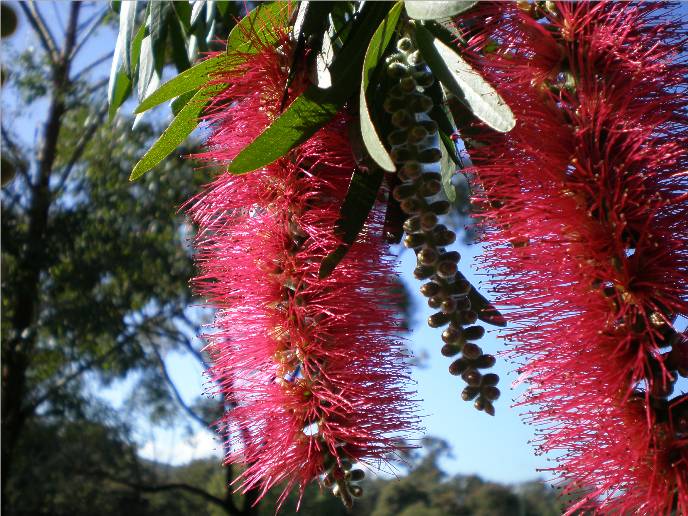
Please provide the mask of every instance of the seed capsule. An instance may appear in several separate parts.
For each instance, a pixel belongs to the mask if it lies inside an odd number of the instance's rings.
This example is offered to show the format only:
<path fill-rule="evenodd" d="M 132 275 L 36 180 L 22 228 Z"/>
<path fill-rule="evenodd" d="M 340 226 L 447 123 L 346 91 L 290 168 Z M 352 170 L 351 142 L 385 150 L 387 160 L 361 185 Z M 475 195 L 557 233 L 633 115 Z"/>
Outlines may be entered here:
<path fill-rule="evenodd" d="M 463 354 L 466 359 L 471 360 L 475 360 L 482 355 L 482 351 L 480 347 L 473 343 L 468 342 L 464 345 L 463 350 Z"/>
<path fill-rule="evenodd" d="M 383 107 L 386 112 L 391 114 L 399 110 L 405 109 L 408 106 L 404 99 L 388 96 L 383 103 Z"/>
<path fill-rule="evenodd" d="M 387 136 L 387 140 L 389 144 L 393 146 L 400 145 L 406 143 L 408 136 L 408 131 L 401 129 L 393 131 Z"/>
<path fill-rule="evenodd" d="M 478 388 L 476 387 L 467 386 L 467 387 L 463 389 L 461 396 L 464 401 L 470 401 L 474 399 L 479 393 L 480 392 Z"/>
<path fill-rule="evenodd" d="M 487 386 L 492 386 L 497 385 L 499 380 L 499 376 L 497 374 L 491 373 L 487 373 L 489 374 L 484 375 L 482 381 L 482 385 Z"/>
<path fill-rule="evenodd" d="M 365 473 L 363 470 L 357 469 L 352 469 L 354 470 L 349 470 L 347 473 L 347 477 L 349 480 L 354 482 L 363 480 L 365 477 Z"/>
<path fill-rule="evenodd" d="M 443 261 L 438 263 L 437 268 L 437 272 L 438 276 L 442 278 L 447 279 L 454 277 L 457 272 L 457 266 L 455 262 L 445 261 L 447 262 Z"/>
<path fill-rule="evenodd" d="M 495 357 L 491 355 L 487 354 L 483 354 L 474 361 L 474 366 L 480 369 L 484 369 L 493 367 L 496 361 Z"/>
<path fill-rule="evenodd" d="M 415 113 L 425 113 L 431 110 L 433 106 L 432 99 L 426 95 L 422 94 L 417 94 L 412 96 L 409 100 L 408 107 L 409 110 Z"/>
<path fill-rule="evenodd" d="M 413 75 L 415 79 L 419 86 L 423 88 L 427 88 L 431 86 L 434 82 L 434 76 L 430 73 L 426 71 L 422 71 L 418 72 L 415 72 Z"/>
<path fill-rule="evenodd" d="M 443 341 L 447 344 L 452 344 L 456 345 L 463 344 L 464 340 L 463 337 L 463 333 L 461 329 L 451 324 L 447 329 L 444 330 L 441 337 Z"/>
<path fill-rule="evenodd" d="M 433 309 L 436 309 L 440 308 L 443 302 L 443 298 L 442 297 L 434 296 L 435 297 L 430 297 L 428 300 L 428 306 Z"/>
<path fill-rule="evenodd" d="M 431 297 L 437 295 L 441 290 L 441 286 L 437 283 L 433 282 L 429 282 L 421 286 L 420 290 L 423 295 L 427 297 Z"/>
<path fill-rule="evenodd" d="M 477 320 L 477 313 L 471 310 L 464 310 L 461 314 L 461 323 L 464 325 L 469 325 L 474 324 Z"/>
<path fill-rule="evenodd" d="M 422 150 L 419 154 L 419 160 L 423 163 L 436 163 L 440 161 L 442 156 L 441 150 L 435 147 L 430 147 Z"/>
<path fill-rule="evenodd" d="M 357 498 L 362 496 L 363 494 L 363 490 L 361 486 L 357 485 L 351 485 L 349 486 L 348 487 L 350 492 L 352 496 L 357 497 Z"/>
<path fill-rule="evenodd" d="M 413 233 L 418 232 L 421 228 L 421 217 L 416 215 L 408 218 L 403 224 L 403 228 L 406 233 Z"/>
<path fill-rule="evenodd" d="M 461 347 L 453 344 L 445 344 L 441 349 L 441 354 L 446 357 L 452 357 L 456 355 L 461 352 Z"/>
<path fill-rule="evenodd" d="M 395 79 L 399 79 L 410 74 L 411 71 L 408 66 L 401 62 L 397 61 L 396 62 L 392 62 L 387 65 L 387 72 L 388 76 Z"/>
<path fill-rule="evenodd" d="M 472 326 L 464 329 L 464 333 L 467 340 L 477 340 L 483 337 L 485 333 L 484 327 L 480 326 Z"/>
<path fill-rule="evenodd" d="M 489 401 L 493 401 L 497 400 L 500 396 L 500 391 L 497 387 L 493 386 L 486 386 L 482 388 L 482 395 Z"/>
<path fill-rule="evenodd" d="M 403 77 L 399 82 L 399 86 L 401 90 L 406 94 L 408 94 L 415 91 L 417 86 L 416 82 L 413 78 L 409 76 L 410 77 Z"/>
<path fill-rule="evenodd" d="M 393 113 L 391 119 L 391 123 L 396 127 L 400 128 L 405 129 L 409 127 L 413 124 L 414 120 L 410 113 L 405 110 L 400 110 Z"/>
<path fill-rule="evenodd" d="M 469 362 L 462 358 L 459 358 L 452 363 L 449 367 L 449 371 L 451 375 L 457 376 L 461 375 L 469 366 Z"/>
<path fill-rule="evenodd" d="M 455 299 L 451 298 L 450 298 L 441 303 L 441 310 L 445 313 L 449 314 L 453 314 L 457 309 L 457 303 Z"/>
<path fill-rule="evenodd" d="M 426 239 L 424 235 L 420 233 L 413 233 L 411 234 L 407 234 L 404 240 L 404 245 L 408 248 L 417 248 L 421 246 L 425 243 Z"/>
<path fill-rule="evenodd" d="M 430 204 L 429 209 L 434 213 L 438 215 L 446 215 L 449 211 L 451 207 L 450 203 L 447 201 L 437 201 Z"/>
<path fill-rule="evenodd" d="M 416 199 L 410 198 L 412 199 L 405 199 L 400 202 L 400 206 L 403 212 L 410 215 L 420 213 L 422 210 L 422 204 Z"/>
<path fill-rule="evenodd" d="M 408 37 L 401 37 L 397 42 L 397 49 L 402 52 L 406 53 L 412 50 L 413 46 L 412 40 Z"/>
<path fill-rule="evenodd" d="M 460 279 L 453 282 L 451 291 L 454 295 L 463 296 L 468 295 L 472 287 L 468 281 Z M 444 261 L 444 258 L 440 258 L 441 261 Z"/>
<path fill-rule="evenodd" d="M 436 134 L 438 130 L 438 126 L 436 122 L 432 120 L 427 120 L 429 121 L 421 121 L 420 123 L 426 130 L 428 132 L 429 136 L 433 136 Z"/>
<path fill-rule="evenodd" d="M 399 178 L 405 181 L 409 181 L 417 179 L 422 173 L 422 166 L 419 162 L 415 161 L 407 161 L 399 172 Z"/>
<path fill-rule="evenodd" d="M 420 217 L 420 226 L 423 231 L 431 231 L 436 227 L 438 223 L 438 219 L 437 215 L 431 212 L 424 212 Z"/>
<path fill-rule="evenodd" d="M 422 125 L 418 125 L 411 128 L 408 132 L 408 141 L 411 143 L 417 143 L 428 137 L 428 132 Z"/>
<path fill-rule="evenodd" d="M 427 267 L 423 266 L 421 267 L 416 267 L 413 273 L 415 278 L 419 280 L 429 279 L 434 273 L 434 267 Z"/>
<path fill-rule="evenodd" d="M 418 262 L 424 265 L 433 265 L 438 261 L 439 253 L 435 249 L 431 248 L 423 248 L 417 255 Z"/>
<path fill-rule="evenodd" d="M 406 145 L 395 148 L 390 152 L 390 156 L 394 162 L 398 164 L 402 164 L 411 159 L 413 155 L 413 151 Z"/>
<path fill-rule="evenodd" d="M 470 368 L 466 370 L 461 376 L 464 381 L 470 386 L 479 386 L 481 379 L 481 373 L 475 369 Z"/>
<path fill-rule="evenodd" d="M 428 325 L 433 328 L 437 328 L 445 325 L 449 323 L 450 317 L 449 315 L 442 312 L 438 312 L 428 317 Z"/>

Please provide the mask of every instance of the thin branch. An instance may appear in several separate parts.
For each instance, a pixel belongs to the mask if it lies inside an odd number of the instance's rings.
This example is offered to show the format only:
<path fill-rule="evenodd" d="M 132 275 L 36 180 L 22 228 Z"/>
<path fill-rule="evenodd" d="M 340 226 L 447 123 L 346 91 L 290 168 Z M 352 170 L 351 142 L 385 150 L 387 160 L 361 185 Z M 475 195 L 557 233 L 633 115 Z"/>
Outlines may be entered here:
<path fill-rule="evenodd" d="M 57 63 L 59 59 L 59 52 L 54 38 L 45 23 L 39 11 L 36 7 L 35 2 L 32 1 L 28 2 L 19 2 L 20 9 L 22 9 L 30 24 L 36 33 L 50 59 L 53 64 Z"/>
<path fill-rule="evenodd" d="M 150 338 L 149 342 L 158 361 L 161 372 L 168 386 L 172 392 L 177 402 L 187 414 L 187 415 L 206 428 L 210 427 L 210 422 L 207 421 L 199 415 L 185 402 L 170 375 L 164 360 L 158 348 Z"/>
<path fill-rule="evenodd" d="M 75 81 L 79 79 L 87 73 L 101 64 L 105 62 L 110 60 L 114 55 L 114 51 L 110 51 L 105 54 L 84 67 L 75 74 L 72 80 Z"/>
<path fill-rule="evenodd" d="M 109 7 L 106 7 L 92 22 L 74 49 L 70 55 L 70 59 L 76 56 L 99 27 L 103 21 L 106 17 L 109 11 Z M 81 32 L 81 29 L 78 31 Z"/>
<path fill-rule="evenodd" d="M 204 499 L 208 502 L 218 506 L 227 511 L 234 516 L 241 514 L 234 508 L 227 505 L 224 500 L 217 497 L 198 487 L 183 483 L 172 483 L 152 485 L 139 484 L 122 479 L 111 477 L 105 473 L 103 476 L 112 481 L 139 491 L 146 492 L 157 492 L 175 490 L 179 490 L 188 492 Z"/>
<path fill-rule="evenodd" d="M 63 171 L 58 181 L 58 185 L 54 190 L 55 195 L 59 194 L 62 190 L 66 182 L 74 167 L 83 154 L 88 144 L 96 134 L 96 128 L 104 121 L 107 111 L 107 107 L 105 104 L 96 114 L 93 120 L 84 130 L 78 142 L 74 147 L 72 154 Z"/>

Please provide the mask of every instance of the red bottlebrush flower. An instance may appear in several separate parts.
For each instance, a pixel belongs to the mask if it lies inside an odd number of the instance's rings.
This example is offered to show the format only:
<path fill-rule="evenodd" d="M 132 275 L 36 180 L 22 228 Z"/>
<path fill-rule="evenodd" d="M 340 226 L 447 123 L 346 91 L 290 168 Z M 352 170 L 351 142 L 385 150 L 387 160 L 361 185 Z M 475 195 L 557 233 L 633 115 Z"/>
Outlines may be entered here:
<path fill-rule="evenodd" d="M 404 349 L 393 337 L 400 323 L 390 297 L 393 262 L 382 236 L 383 213 L 374 210 L 360 239 L 350 249 L 346 259 L 325 280 L 318 277 L 320 263 L 340 242 L 333 231 L 355 164 L 348 140 L 348 117 L 342 113 L 303 144 L 275 162 L 252 173 L 238 176 L 224 173 L 189 203 L 189 212 L 199 228 L 196 246 L 200 275 L 195 281 L 198 291 L 219 309 L 213 329 L 206 336 L 213 364 L 209 374 L 234 408 L 223 416 L 222 425 L 231 449 L 225 461 L 247 465 L 240 478 L 242 490 L 257 489 L 261 497 L 273 486 L 283 483 L 280 504 L 296 485 L 302 494 L 306 485 L 325 473 L 324 485 L 334 484 L 346 503 L 361 490 L 348 482 L 360 479 L 361 472 L 350 473 L 351 463 L 374 464 L 399 450 L 399 440 L 416 424 L 408 391 Z M 288 74 L 290 42 L 284 34 L 274 47 L 264 47 L 231 70 L 217 74 L 213 81 L 228 86 L 212 100 L 205 119 L 211 130 L 206 153 L 199 157 L 214 163 L 227 164 L 277 116 Z M 291 85 L 290 100 L 303 90 L 305 78 L 300 73 Z"/>
<path fill-rule="evenodd" d="M 510 308 L 511 331 L 507 336 L 529 388 L 522 403 L 533 407 L 527 418 L 540 427 L 539 451 L 558 453 L 555 471 L 567 492 L 582 497 L 568 511 L 591 509 L 601 513 L 688 514 L 688 438 L 686 396 L 670 397 L 683 351 L 672 325 L 675 316 L 688 314 L 688 189 L 684 172 L 688 163 L 688 98 L 686 94 L 686 66 L 680 54 L 687 39 L 679 27 L 664 18 L 665 4 L 605 2 L 552 2 L 532 4 L 483 4 L 477 13 L 458 22 L 476 65 L 485 73 L 515 113 L 518 126 L 506 136 L 481 132 L 482 146 L 471 153 L 483 192 L 479 199 L 486 228 L 484 265 L 497 271 L 496 288 L 502 305 Z"/>

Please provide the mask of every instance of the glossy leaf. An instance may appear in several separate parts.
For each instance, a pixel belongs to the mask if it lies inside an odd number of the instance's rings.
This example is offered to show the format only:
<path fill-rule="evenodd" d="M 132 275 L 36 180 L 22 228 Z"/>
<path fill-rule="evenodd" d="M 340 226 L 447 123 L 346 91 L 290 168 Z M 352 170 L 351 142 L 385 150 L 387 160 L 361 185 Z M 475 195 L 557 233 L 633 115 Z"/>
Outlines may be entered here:
<path fill-rule="evenodd" d="M 319 278 L 325 278 L 331 273 L 346 254 L 360 232 L 376 199 L 384 174 L 381 169 L 377 168 L 369 171 L 356 170 L 353 175 L 344 201 L 340 211 L 341 216 L 336 225 L 335 232 L 342 238 L 342 243 L 322 261 L 319 271 Z"/>
<path fill-rule="evenodd" d="M 360 126 L 362 138 L 369 155 L 383 169 L 390 172 L 394 172 L 396 168 L 377 132 L 369 111 L 366 94 L 370 79 L 386 49 L 394 33 L 402 8 L 402 2 L 397 2 L 384 19 L 374 33 L 367 48 L 363 63 L 359 103 Z"/>
<path fill-rule="evenodd" d="M 197 0 L 193 3 L 190 18 L 190 23 L 193 27 L 198 20 L 206 3 L 206 0 Z"/>
<path fill-rule="evenodd" d="M 455 164 L 451 156 L 451 148 L 449 145 L 454 146 L 454 144 L 450 138 L 448 143 L 444 138 L 441 138 L 440 147 L 442 154 L 440 165 L 441 181 L 443 190 L 448 200 L 453 204 L 456 200 L 456 190 L 452 181 L 456 168 Z"/>
<path fill-rule="evenodd" d="M 333 87 L 324 90 L 312 85 L 300 96 L 265 130 L 236 156 L 228 168 L 230 172 L 237 174 L 247 173 L 273 162 L 306 140 L 335 115 L 358 86 L 358 81 L 353 79 L 362 65 L 367 43 L 380 22 L 390 9 L 384 1 L 370 4 L 365 16 L 361 16 L 359 25 L 352 31 L 351 36 L 331 67 L 331 72 L 335 82 Z"/>
<path fill-rule="evenodd" d="M 419 20 L 430 20 L 451 17 L 466 11 L 476 5 L 479 2 L 475 0 L 441 0 L 437 1 L 423 0 L 407 0 L 404 4 L 409 17 Z"/>
<path fill-rule="evenodd" d="M 452 49 L 433 36 L 424 26 L 418 25 L 416 31 L 417 40 L 420 51 L 436 77 L 440 79 L 445 87 L 472 111 L 475 116 L 494 129 L 500 132 L 508 132 L 515 126 L 515 119 L 510 109 L 493 88 L 464 60 Z"/>
<path fill-rule="evenodd" d="M 120 54 L 121 58 L 120 62 L 122 67 L 130 78 L 132 73 L 132 65 L 130 60 L 131 50 L 131 43 L 133 39 L 136 13 L 137 0 L 122 2 L 120 7 L 119 26 L 119 30 L 116 44 L 115 53 Z"/>
<path fill-rule="evenodd" d="M 108 97 L 109 107 L 108 112 L 109 120 L 113 119 L 117 111 L 130 94 L 132 85 L 130 79 L 124 71 L 118 71 L 111 80 L 108 92 Z"/>
<path fill-rule="evenodd" d="M 222 54 L 215 57 L 203 61 L 183 72 L 164 84 L 143 101 L 136 109 L 134 113 L 141 113 L 158 105 L 186 93 L 197 89 L 205 84 L 209 81 L 209 74 L 223 67 L 228 66 L 229 60 L 226 55 Z"/>
<path fill-rule="evenodd" d="M 265 27 L 286 26 L 288 22 L 290 10 L 290 3 L 279 2 L 262 3 L 241 19 L 232 29 L 227 41 L 227 53 L 236 52 L 252 54 L 258 52 L 260 46 L 256 46 L 252 39 L 258 39 L 264 46 L 270 46 L 277 40 L 275 31 Z M 247 38 L 246 33 L 252 34 L 252 38 Z"/>
<path fill-rule="evenodd" d="M 198 125 L 199 118 L 209 98 L 220 89 L 222 85 L 217 85 L 199 90 L 194 96 L 180 111 L 165 131 L 136 165 L 131 173 L 130 180 L 134 181 L 157 165 L 180 145 Z"/>

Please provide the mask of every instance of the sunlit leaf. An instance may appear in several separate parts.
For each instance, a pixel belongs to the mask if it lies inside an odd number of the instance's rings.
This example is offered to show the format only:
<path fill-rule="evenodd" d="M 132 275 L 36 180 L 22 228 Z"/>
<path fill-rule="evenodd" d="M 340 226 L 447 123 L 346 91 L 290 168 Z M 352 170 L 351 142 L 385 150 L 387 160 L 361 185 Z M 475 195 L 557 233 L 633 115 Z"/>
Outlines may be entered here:
<path fill-rule="evenodd" d="M 437 1 L 425 0 L 407 0 L 404 4 L 409 17 L 419 20 L 429 20 L 450 17 L 466 11 L 478 3 L 476 0 L 441 0 Z"/>
<path fill-rule="evenodd" d="M 371 77 L 386 49 L 396 28 L 403 4 L 398 1 L 384 19 L 373 35 L 367 48 L 363 64 L 359 102 L 360 125 L 362 138 L 369 155 L 383 169 L 390 172 L 394 172 L 396 168 L 377 132 L 369 111 L 366 94 Z"/>
<path fill-rule="evenodd" d="M 470 109 L 475 116 L 494 129 L 500 132 L 508 132 L 515 126 L 515 119 L 510 109 L 488 82 L 452 49 L 433 36 L 429 31 L 419 24 L 416 29 L 417 42 L 420 50 L 435 76 L 440 79 L 445 87 Z"/>

